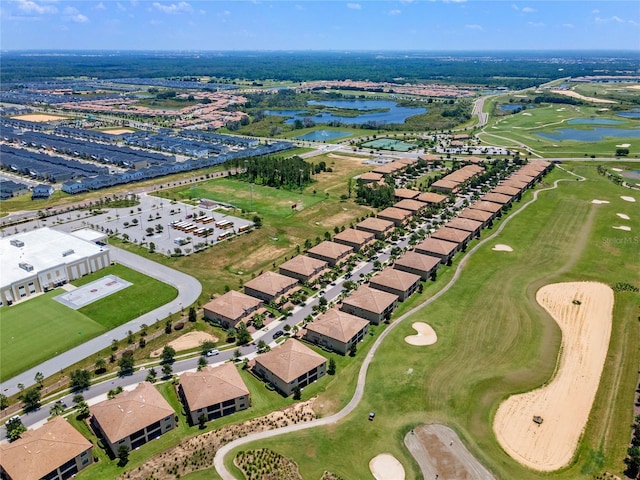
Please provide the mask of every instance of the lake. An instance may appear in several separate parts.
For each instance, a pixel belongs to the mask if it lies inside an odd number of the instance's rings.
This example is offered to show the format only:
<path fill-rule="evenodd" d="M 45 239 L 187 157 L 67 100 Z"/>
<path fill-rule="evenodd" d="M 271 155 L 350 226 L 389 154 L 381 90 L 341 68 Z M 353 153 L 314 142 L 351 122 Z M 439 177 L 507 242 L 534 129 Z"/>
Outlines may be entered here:
<path fill-rule="evenodd" d="M 498 109 L 502 111 L 513 111 L 525 108 L 523 105 L 519 104 L 500 104 L 499 106 L 498 104 Z"/>
<path fill-rule="evenodd" d="M 323 142 L 324 141 L 329 141 L 338 138 L 347 137 L 353 135 L 349 132 L 345 131 L 319 130 L 316 130 L 294 138 L 298 140 L 315 141 Z"/>
<path fill-rule="evenodd" d="M 618 113 L 617 115 L 622 117 L 629 118 L 640 118 L 640 108 L 634 108 L 629 111 L 623 112 Z"/>
<path fill-rule="evenodd" d="M 328 123 L 336 121 L 344 124 L 355 125 L 363 124 L 369 122 L 396 124 L 404 123 L 406 119 L 412 116 L 422 114 L 427 112 L 427 108 L 417 107 L 399 107 L 396 102 L 392 101 L 378 100 L 337 100 L 333 101 L 308 101 L 308 105 L 314 105 L 361 111 L 364 113 L 354 116 L 341 116 L 326 112 L 320 113 L 312 116 L 304 115 L 311 112 L 303 110 L 273 111 L 265 111 L 266 114 L 273 115 L 292 117 L 285 121 L 286 124 L 293 124 L 296 119 L 303 120 L 310 117 L 315 123 Z M 369 110 L 378 110 L 384 109 L 387 111 L 381 112 L 366 112 Z"/>
<path fill-rule="evenodd" d="M 622 121 L 614 120 L 610 119 L 592 118 L 580 118 L 576 119 L 567 120 L 567 124 L 573 125 L 576 124 L 592 124 L 609 125 L 613 125 L 623 123 Z"/>
<path fill-rule="evenodd" d="M 640 129 L 626 129 L 618 128 L 596 127 L 594 129 L 584 130 L 580 130 L 572 128 L 563 128 L 559 129 L 554 133 L 536 133 L 536 135 L 552 141 L 564 141 L 571 140 L 576 141 L 593 142 L 600 141 L 607 137 L 620 138 L 640 138 Z"/>

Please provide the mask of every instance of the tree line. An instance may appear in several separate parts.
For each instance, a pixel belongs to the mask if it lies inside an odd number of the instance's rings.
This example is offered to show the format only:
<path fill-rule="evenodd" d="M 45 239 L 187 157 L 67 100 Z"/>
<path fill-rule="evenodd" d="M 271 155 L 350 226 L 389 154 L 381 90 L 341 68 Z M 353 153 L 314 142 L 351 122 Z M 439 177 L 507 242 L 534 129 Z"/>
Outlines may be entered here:
<path fill-rule="evenodd" d="M 227 168 L 243 171 L 237 174 L 237 178 L 251 183 L 278 188 L 293 189 L 297 188 L 301 189 L 313 182 L 312 175 L 328 170 L 324 161 L 314 165 L 297 156 L 288 157 L 272 156 L 264 156 L 262 157 L 252 157 L 245 159 L 234 159 L 227 162 Z"/>

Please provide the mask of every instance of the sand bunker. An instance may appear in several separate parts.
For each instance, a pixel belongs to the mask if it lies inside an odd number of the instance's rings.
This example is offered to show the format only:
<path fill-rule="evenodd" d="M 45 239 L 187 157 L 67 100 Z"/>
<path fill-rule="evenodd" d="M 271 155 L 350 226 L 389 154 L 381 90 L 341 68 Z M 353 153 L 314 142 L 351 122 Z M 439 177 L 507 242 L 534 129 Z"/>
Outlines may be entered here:
<path fill-rule="evenodd" d="M 469 452 L 456 433 L 449 427 L 439 424 L 430 424 L 417 427 L 405 436 L 404 443 L 419 465 L 424 479 L 461 480 L 495 480 L 490 472 Z"/>
<path fill-rule="evenodd" d="M 417 346 L 423 346 L 435 344 L 437 341 L 437 335 L 431 326 L 423 322 L 414 322 L 412 326 L 418 333 L 415 335 L 406 336 L 404 339 L 406 343 Z"/>
<path fill-rule="evenodd" d="M 204 332 L 189 332 L 168 343 L 168 345 L 174 348 L 177 352 L 187 350 L 198 347 L 203 343 L 208 341 L 215 342 L 219 339 L 208 333 Z M 162 349 L 153 351 L 150 355 L 152 357 L 159 357 L 162 353 Z"/>
<path fill-rule="evenodd" d="M 563 95 L 595 103 L 601 103 L 614 104 L 619 102 L 611 100 L 590 97 L 584 96 L 574 91 L 566 90 L 552 90 L 552 93 Z"/>
<path fill-rule="evenodd" d="M 614 297 L 612 289 L 604 284 L 593 282 L 574 282 L 546 285 L 537 292 L 536 299 L 558 324 L 562 332 L 559 363 L 554 377 L 546 386 L 527 393 L 511 396 L 499 406 L 494 421 L 494 430 L 500 444 L 509 455 L 529 468 L 540 471 L 554 471 L 568 464 L 572 459 L 580 437 L 585 427 L 596 394 L 607 353 L 611 331 Z M 535 422 L 534 417 L 541 422 Z"/>
<path fill-rule="evenodd" d="M 613 226 L 612 228 L 619 230 L 630 231 L 631 231 L 631 227 L 627 226 Z"/>
<path fill-rule="evenodd" d="M 627 148 L 631 146 L 632 145 L 628 143 L 624 143 L 622 144 L 616 145 L 617 148 Z M 617 171 L 623 171 L 622 169 L 614 168 L 612 168 L 612 170 Z"/>
<path fill-rule="evenodd" d="M 405 471 L 402 465 L 393 455 L 384 453 L 376 456 L 369 463 L 369 467 L 376 480 L 404 480 L 405 476 Z"/>
<path fill-rule="evenodd" d="M 625 170 L 618 168 L 617 168 L 613 168 L 610 170 L 617 172 L 621 172 Z"/>
<path fill-rule="evenodd" d="M 620 198 L 628 202 L 630 202 L 635 203 L 636 201 L 634 197 L 626 196 L 621 196 Z"/>
<path fill-rule="evenodd" d="M 492 250 L 497 251 L 511 252 L 513 251 L 512 247 L 509 246 L 504 244 L 496 244 L 492 249 Z"/>
<path fill-rule="evenodd" d="M 608 201 L 595 199 L 590 203 L 595 204 L 606 204 L 611 203 Z"/>
<path fill-rule="evenodd" d="M 36 122 L 46 122 L 66 119 L 67 117 L 60 116 L 56 115 L 44 114 L 26 114 L 24 115 L 20 115 L 11 118 L 27 121 Z"/>
<path fill-rule="evenodd" d="M 131 129 L 111 129 L 109 130 L 103 130 L 102 133 L 113 135 L 118 135 L 135 132 Z"/>
<path fill-rule="evenodd" d="M 616 213 L 617 216 L 625 220 L 630 220 L 630 217 L 628 215 L 621 213 Z"/>

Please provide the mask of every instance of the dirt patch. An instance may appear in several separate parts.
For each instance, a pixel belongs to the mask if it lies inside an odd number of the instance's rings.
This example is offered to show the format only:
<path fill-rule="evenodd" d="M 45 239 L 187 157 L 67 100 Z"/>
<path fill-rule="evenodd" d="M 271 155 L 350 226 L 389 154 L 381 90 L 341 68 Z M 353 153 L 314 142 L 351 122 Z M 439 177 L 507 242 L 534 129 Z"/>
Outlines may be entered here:
<path fill-rule="evenodd" d="M 241 451 L 234 459 L 234 463 L 243 473 L 246 480 L 303 480 L 299 472 L 297 464 L 290 459 L 268 449 L 259 449 L 257 450 Z"/>
<path fill-rule="evenodd" d="M 620 218 L 626 220 L 630 220 L 630 217 L 628 215 L 621 213 L 617 213 L 616 215 Z"/>
<path fill-rule="evenodd" d="M 612 228 L 619 230 L 627 231 L 631 231 L 631 227 L 627 226 L 613 226 Z"/>
<path fill-rule="evenodd" d="M 19 115 L 11 118 L 21 120 L 41 123 L 42 122 L 46 122 L 66 119 L 67 117 L 55 115 L 45 114 L 27 114 L 23 115 Z"/>
<path fill-rule="evenodd" d="M 595 199 L 590 203 L 595 204 L 606 204 L 611 203 L 608 201 Z"/>
<path fill-rule="evenodd" d="M 626 196 L 621 196 L 620 198 L 625 201 L 633 203 L 637 202 L 636 201 L 634 197 Z"/>
<path fill-rule="evenodd" d="M 280 247 L 268 244 L 251 252 L 247 252 L 247 255 L 243 257 L 243 260 L 233 266 L 234 269 L 239 271 L 250 272 L 254 271 L 262 265 L 264 265 L 290 251 L 290 247 Z"/>
<path fill-rule="evenodd" d="M 404 441 L 405 445 L 419 465 L 424 479 L 459 480 L 495 480 L 489 471 L 470 453 L 454 431 L 448 427 L 440 424 L 430 424 L 417 427 L 406 435 Z"/>
<path fill-rule="evenodd" d="M 574 98 L 595 103 L 599 103 L 614 104 L 619 103 L 616 101 L 610 100 L 591 97 L 587 97 L 576 92 L 568 90 L 552 90 L 552 94 L 553 93 L 570 97 Z"/>
<path fill-rule="evenodd" d="M 491 249 L 494 251 L 513 252 L 513 248 L 507 245 L 503 244 L 497 244 Z"/>
<path fill-rule="evenodd" d="M 111 135 L 118 135 L 135 132 L 131 129 L 112 129 L 110 130 L 103 130 L 102 133 L 103 133 Z"/>
<path fill-rule="evenodd" d="M 620 144 L 622 145 L 617 145 L 617 147 L 622 148 L 626 148 L 630 146 L 630 144 Z M 616 167 L 612 168 L 612 171 L 618 172 L 622 172 L 625 170 L 618 168 L 614 168 Z"/>
<path fill-rule="evenodd" d="M 178 352 L 191 349 L 198 347 L 205 342 L 214 342 L 218 341 L 218 338 L 206 332 L 189 332 L 168 343 L 167 345 L 173 348 Z M 159 357 L 162 353 L 163 348 L 154 351 L 149 355 L 152 357 Z"/>
<path fill-rule="evenodd" d="M 572 458 L 589 416 L 598 387 L 608 348 L 611 330 L 614 296 L 610 286 L 594 282 L 574 282 L 548 285 L 541 288 L 536 295 L 536 299 L 558 324 L 562 332 L 559 362 L 554 378 L 544 387 L 526 393 L 512 396 L 500 405 L 495 416 L 493 428 L 500 444 L 510 456 L 527 467 L 540 471 L 554 471 L 568 464 Z"/>
<path fill-rule="evenodd" d="M 355 161 L 361 163 L 366 160 L 370 159 L 370 157 L 362 157 L 350 156 L 340 155 L 331 153 L 327 155 L 329 158 L 333 158 L 345 160 Z"/>
<path fill-rule="evenodd" d="M 191 472 L 211 468 L 216 451 L 224 445 L 234 440 L 245 436 L 251 433 L 269 430 L 298 423 L 311 421 L 316 418 L 312 408 L 313 400 L 299 403 L 280 411 L 239 424 L 223 427 L 197 436 L 184 441 L 178 445 L 148 460 L 136 469 L 124 473 L 117 479 L 146 480 L 152 478 L 156 480 L 174 480 Z"/>
<path fill-rule="evenodd" d="M 414 335 L 407 336 L 404 338 L 405 342 L 415 346 L 425 346 L 435 344 L 437 341 L 437 335 L 433 328 L 429 325 L 423 322 L 414 322 L 412 326 L 418 333 Z"/>
<path fill-rule="evenodd" d="M 385 454 L 380 454 L 373 458 L 369 463 L 369 467 L 376 480 L 404 480 L 405 476 L 405 472 L 401 463 L 391 454 L 383 453 Z"/>

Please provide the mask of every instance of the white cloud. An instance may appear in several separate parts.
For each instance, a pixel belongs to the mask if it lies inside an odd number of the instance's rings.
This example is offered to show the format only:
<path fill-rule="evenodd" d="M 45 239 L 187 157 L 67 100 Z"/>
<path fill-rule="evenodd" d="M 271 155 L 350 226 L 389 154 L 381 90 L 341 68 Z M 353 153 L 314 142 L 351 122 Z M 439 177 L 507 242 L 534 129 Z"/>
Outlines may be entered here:
<path fill-rule="evenodd" d="M 481 25 L 475 24 L 468 24 L 464 26 L 466 27 L 465 28 L 473 30 L 478 30 L 482 31 L 483 29 Z"/>
<path fill-rule="evenodd" d="M 96 10 L 106 10 L 106 8 L 102 1 L 93 8 Z"/>
<path fill-rule="evenodd" d="M 633 20 L 628 20 L 628 23 L 631 25 L 635 26 L 639 26 L 640 24 L 637 22 Z"/>
<path fill-rule="evenodd" d="M 598 14 L 601 12 L 597 9 L 595 9 L 590 13 L 594 14 Z"/>
<path fill-rule="evenodd" d="M 624 20 L 617 16 L 611 16 L 613 17 L 606 18 L 596 17 L 595 20 L 596 23 L 606 23 L 613 22 L 620 23 L 624 23 Z"/>
<path fill-rule="evenodd" d="M 530 7 L 523 7 L 521 11 L 525 13 L 531 13 L 537 11 L 534 8 Z"/>
<path fill-rule="evenodd" d="M 119 2 L 117 2 L 116 5 L 119 11 L 124 11 L 122 12 L 126 11 L 126 7 L 124 6 Z"/>
<path fill-rule="evenodd" d="M 394 16 L 401 14 L 401 10 L 397 9 L 394 9 L 389 11 L 389 15 Z"/>
<path fill-rule="evenodd" d="M 562 27 L 570 29 L 576 28 L 575 27 L 573 24 L 569 23 L 564 23 L 563 25 L 562 23 Z"/>
<path fill-rule="evenodd" d="M 519 11 L 519 8 L 516 4 L 512 4 L 512 8 L 517 11 Z"/>
<path fill-rule="evenodd" d="M 528 26 L 529 25 L 535 28 L 540 28 L 545 26 L 545 24 L 541 22 L 528 22 Z"/>
<path fill-rule="evenodd" d="M 169 14 L 192 13 L 193 9 L 189 3 L 182 1 L 183 2 L 168 4 L 169 5 L 162 4 L 158 2 L 154 2 L 152 5 L 154 8 L 164 13 Z"/>
<path fill-rule="evenodd" d="M 79 23 L 86 23 L 89 21 L 88 17 L 80 13 L 79 13 L 69 18 L 74 22 Z"/>
<path fill-rule="evenodd" d="M 347 8 L 355 10 L 359 10 L 363 7 L 358 3 L 347 3 Z"/>
<path fill-rule="evenodd" d="M 66 18 L 71 21 L 78 23 L 86 23 L 90 20 L 87 16 L 81 13 L 74 7 L 69 6 L 64 9 L 63 13 Z"/>
<path fill-rule="evenodd" d="M 27 13 L 38 14 L 48 14 L 57 13 L 57 8 L 53 6 L 40 5 L 33 1 L 29 0 L 18 0 L 18 5 L 19 9 Z"/>

